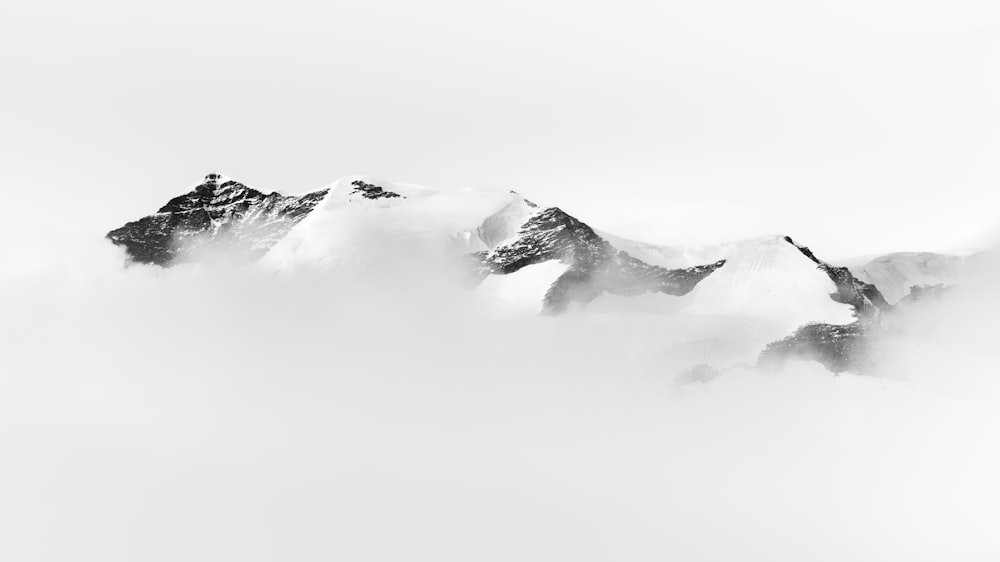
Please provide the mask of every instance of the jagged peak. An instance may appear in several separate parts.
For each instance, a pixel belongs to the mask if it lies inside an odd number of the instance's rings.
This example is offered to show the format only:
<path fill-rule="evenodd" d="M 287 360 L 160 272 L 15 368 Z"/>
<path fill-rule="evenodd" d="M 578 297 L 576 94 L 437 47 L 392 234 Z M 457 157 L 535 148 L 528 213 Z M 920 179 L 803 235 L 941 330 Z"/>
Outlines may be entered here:
<path fill-rule="evenodd" d="M 850 305 L 858 318 L 876 319 L 891 308 L 885 298 L 874 284 L 867 283 L 855 277 L 848 267 L 833 266 L 820 259 L 806 246 L 798 244 L 789 236 L 785 236 L 786 241 L 797 248 L 800 252 L 816 264 L 818 268 L 825 272 L 838 290 L 830 296 L 834 301 Z"/>
<path fill-rule="evenodd" d="M 130 260 L 134 262 L 166 265 L 189 258 L 202 244 L 217 243 L 248 259 L 257 259 L 318 205 L 327 192 L 323 190 L 299 196 L 285 196 L 276 191 L 266 194 L 216 172 L 211 172 L 188 192 L 171 199 L 155 213 L 127 223 L 105 235 L 114 244 L 125 247 Z"/>
<path fill-rule="evenodd" d="M 816 257 L 814 253 L 806 246 L 801 245 L 797 243 L 789 236 L 786 235 L 782 237 L 784 240 L 796 248 L 804 255 L 816 264 L 829 267 L 826 263 Z"/>

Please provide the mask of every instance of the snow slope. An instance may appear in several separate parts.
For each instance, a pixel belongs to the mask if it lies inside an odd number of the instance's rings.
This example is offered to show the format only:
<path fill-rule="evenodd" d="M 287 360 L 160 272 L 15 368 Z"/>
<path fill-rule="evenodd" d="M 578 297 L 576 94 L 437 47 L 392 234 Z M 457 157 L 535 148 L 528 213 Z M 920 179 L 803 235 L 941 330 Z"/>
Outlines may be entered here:
<path fill-rule="evenodd" d="M 419 246 L 423 249 L 458 255 L 486 251 L 514 235 L 520 225 L 531 213 L 532 207 L 525 199 L 510 191 L 476 189 L 448 190 L 384 181 L 364 176 L 354 176 L 338 180 L 328 187 L 329 193 L 317 208 L 268 253 L 265 261 L 280 266 L 329 263 L 349 256 L 356 258 L 359 251 L 366 251 L 366 241 L 377 240 L 400 243 L 405 247 Z"/>
<path fill-rule="evenodd" d="M 496 308 L 515 313 L 523 313 L 536 314 L 542 311 L 545 297 L 550 288 L 568 269 L 568 265 L 555 260 L 545 262 L 524 267 L 516 273 L 504 275 L 488 275 L 474 291 L 488 302 L 495 303 Z"/>
<path fill-rule="evenodd" d="M 509 302 L 512 307 L 524 307 L 526 302 L 534 301 L 533 310 L 559 314 L 572 302 L 585 303 L 606 292 L 637 296 L 650 291 L 682 296 L 722 264 L 700 264 L 692 268 L 670 269 L 646 263 L 620 252 L 584 223 L 556 207 L 540 208 L 512 191 L 490 190 L 445 190 L 355 176 L 334 182 L 323 202 L 265 257 L 264 262 L 281 268 L 299 265 L 339 267 L 355 271 L 376 260 L 414 260 L 419 254 L 425 263 L 435 261 L 437 267 L 450 259 L 485 284 L 479 291 Z"/>
<path fill-rule="evenodd" d="M 718 316 L 766 318 L 776 331 L 786 333 L 801 325 L 811 322 L 846 324 L 853 321 L 851 306 L 832 301 L 830 294 L 837 291 L 834 282 L 796 247 L 781 236 L 777 235 L 697 248 L 658 246 L 605 235 L 617 247 L 645 261 L 666 267 L 686 267 L 693 264 L 725 260 L 724 266 L 698 284 L 692 292 L 682 299 L 680 309 L 689 314 Z"/>

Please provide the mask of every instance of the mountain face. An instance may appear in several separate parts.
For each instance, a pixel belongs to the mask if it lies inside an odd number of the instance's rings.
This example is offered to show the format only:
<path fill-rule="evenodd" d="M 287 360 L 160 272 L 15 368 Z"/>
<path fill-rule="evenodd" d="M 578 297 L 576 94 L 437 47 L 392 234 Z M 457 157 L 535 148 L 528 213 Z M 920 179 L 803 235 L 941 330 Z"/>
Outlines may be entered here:
<path fill-rule="evenodd" d="M 815 264 L 817 268 L 829 277 L 837 289 L 829 295 L 832 300 L 850 306 L 856 320 L 847 325 L 820 323 L 811 323 L 801 327 L 788 337 L 769 344 L 761 354 L 760 363 L 772 368 L 779 367 L 788 359 L 808 359 L 817 361 L 836 373 L 847 371 L 863 372 L 871 369 L 876 362 L 871 345 L 872 335 L 885 330 L 886 316 L 893 310 L 876 286 L 857 279 L 847 267 L 835 267 L 817 258 L 808 247 L 798 245 L 789 236 L 784 239 Z"/>
<path fill-rule="evenodd" d="M 155 213 L 108 232 L 107 237 L 111 242 L 124 248 L 130 260 L 139 263 L 167 266 L 177 263 L 195 260 L 201 251 L 224 250 L 228 255 L 251 261 L 259 258 L 280 240 L 324 198 L 327 192 L 323 190 L 298 197 L 282 195 L 276 192 L 266 194 L 216 174 L 209 174 L 203 182 L 187 193 L 172 199 Z"/>
<path fill-rule="evenodd" d="M 669 269 L 645 263 L 616 248 L 596 233 L 592 228 L 556 207 L 542 210 L 531 216 L 522 226 L 514 239 L 480 255 L 485 273 L 506 275 L 514 273 L 527 266 L 553 260 L 567 264 L 568 268 L 553 282 L 543 298 L 543 311 L 557 313 L 564 311 L 571 302 L 587 303 L 605 293 L 630 296 L 650 292 L 656 292 L 679 296 L 687 294 L 702 280 L 725 264 L 725 260 L 687 268 Z"/>
<path fill-rule="evenodd" d="M 970 260 L 974 263 L 979 254 L 966 257 L 927 253 L 899 253 L 882 256 L 854 268 L 832 266 L 820 260 L 806 247 L 795 244 L 790 237 L 787 242 L 794 245 L 834 282 L 837 290 L 830 295 L 831 300 L 850 305 L 855 320 L 847 324 L 807 323 L 783 339 L 770 343 L 761 354 L 759 363 L 770 368 L 778 368 L 789 359 L 805 359 L 819 362 L 835 373 L 846 371 L 861 373 L 875 372 L 883 358 L 874 342 L 895 332 L 899 329 L 898 317 L 911 308 L 944 297 L 958 280 L 962 269 Z"/>

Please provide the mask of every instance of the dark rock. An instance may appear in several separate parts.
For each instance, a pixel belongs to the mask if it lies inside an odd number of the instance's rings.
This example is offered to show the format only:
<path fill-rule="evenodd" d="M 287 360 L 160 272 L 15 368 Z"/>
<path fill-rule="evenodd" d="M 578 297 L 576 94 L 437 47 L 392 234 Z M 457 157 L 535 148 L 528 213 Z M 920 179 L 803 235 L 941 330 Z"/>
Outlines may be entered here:
<path fill-rule="evenodd" d="M 359 180 L 351 181 L 351 185 L 355 186 L 351 193 L 359 193 L 365 198 L 374 200 L 377 199 L 382 199 L 405 198 L 405 196 L 386 190 L 382 187 Z"/>
<path fill-rule="evenodd" d="M 846 371 L 861 373 L 869 371 L 876 363 L 872 350 L 869 334 L 878 328 L 866 322 L 856 321 L 846 325 L 839 325 L 819 323 L 802 326 L 791 335 L 781 340 L 769 344 L 760 357 L 759 365 L 768 370 L 780 370 L 788 359 L 811 360 L 819 362 L 832 372 L 839 373 Z"/>
<path fill-rule="evenodd" d="M 837 290 L 829 296 L 833 301 L 851 306 L 855 318 L 855 322 L 845 325 L 818 323 L 808 324 L 799 328 L 791 335 L 779 341 L 770 343 L 760 355 L 758 365 L 771 370 L 780 369 L 788 359 L 816 360 L 834 373 L 849 371 L 861 373 L 870 371 L 877 362 L 872 343 L 873 335 L 884 332 L 885 316 L 893 311 L 876 286 L 857 279 L 848 268 L 832 266 L 817 258 L 808 247 L 798 245 L 789 237 L 785 237 L 786 241 L 794 246 L 832 280 Z"/>
<path fill-rule="evenodd" d="M 217 174 L 209 174 L 203 183 L 190 192 L 172 199 L 156 213 L 126 224 L 105 236 L 115 244 L 124 247 L 132 262 L 167 266 L 192 259 L 198 252 L 210 246 L 235 259 L 251 261 L 259 258 L 297 223 L 307 216 L 326 195 L 327 189 L 301 196 L 284 196 L 276 192 L 266 194 L 234 181 L 220 182 L 222 178 Z"/>
<path fill-rule="evenodd" d="M 796 248 L 808 258 L 815 263 L 820 270 L 824 271 L 835 284 L 837 291 L 830 296 L 836 302 L 850 305 L 858 318 L 872 319 L 892 309 L 875 285 L 861 281 L 854 276 L 848 268 L 832 266 L 818 259 L 808 247 L 798 245 L 791 238 L 786 236 L 785 240 Z"/>
<path fill-rule="evenodd" d="M 648 264 L 616 249 L 587 225 L 556 207 L 544 209 L 531 217 L 521 227 L 515 240 L 488 253 L 477 255 L 483 262 L 478 274 L 510 274 L 530 265 L 555 260 L 568 264 L 569 268 L 553 283 L 544 297 L 543 312 L 558 313 L 564 311 L 571 302 L 588 303 L 604 292 L 623 295 L 636 295 L 651 291 L 679 296 L 689 293 L 696 284 L 723 265 L 726 261 L 684 269 L 670 269 Z"/>

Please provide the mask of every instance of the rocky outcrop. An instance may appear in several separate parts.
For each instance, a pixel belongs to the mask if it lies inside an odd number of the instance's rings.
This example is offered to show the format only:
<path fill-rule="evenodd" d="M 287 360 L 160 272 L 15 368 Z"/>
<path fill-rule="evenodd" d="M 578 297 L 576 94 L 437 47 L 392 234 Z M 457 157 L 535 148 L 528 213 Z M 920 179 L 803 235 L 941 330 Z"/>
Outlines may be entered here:
<path fill-rule="evenodd" d="M 323 190 L 301 196 L 285 196 L 276 192 L 266 194 L 217 174 L 209 174 L 203 182 L 187 193 L 172 199 L 155 213 L 111 231 L 105 236 L 113 243 L 124 248 L 131 262 L 166 266 L 195 259 L 208 249 L 229 259 L 252 261 L 261 257 L 294 226 L 311 212 L 325 196 L 327 191 Z"/>
<path fill-rule="evenodd" d="M 833 282 L 836 288 L 836 292 L 831 294 L 831 299 L 837 302 L 851 306 L 856 316 L 861 319 L 874 319 L 891 308 L 879 290 L 875 285 L 861 281 L 854 276 L 847 267 L 835 267 L 817 258 L 808 247 L 796 244 L 791 237 L 786 236 L 784 239 L 817 265 Z"/>
<path fill-rule="evenodd" d="M 670 269 L 648 264 L 616 249 L 589 226 L 556 207 L 550 207 L 533 214 L 521 227 L 514 240 L 479 255 L 481 274 L 511 274 L 527 266 L 552 260 L 557 260 L 568 265 L 568 269 L 551 285 L 544 298 L 543 311 L 547 313 L 560 313 L 572 302 L 587 303 L 603 293 L 635 295 L 647 292 L 658 292 L 678 296 L 687 294 L 703 279 L 725 264 L 724 260 L 705 265 L 683 269 Z"/>
<path fill-rule="evenodd" d="M 818 361 L 834 374 L 846 371 L 861 373 L 870 371 L 876 363 L 870 340 L 873 331 L 878 331 L 880 327 L 859 321 L 844 325 L 839 325 L 819 323 L 802 326 L 791 335 L 781 340 L 769 344 L 761 354 L 759 362 L 761 366 L 770 370 L 780 370 L 786 361 L 793 359 Z"/>
<path fill-rule="evenodd" d="M 875 286 L 857 279 L 848 268 L 832 266 L 816 257 L 808 247 L 798 245 L 789 237 L 785 237 L 785 241 L 794 246 L 830 278 L 837 290 L 829 295 L 833 301 L 851 306 L 856 321 L 843 325 L 820 323 L 808 324 L 799 328 L 790 336 L 767 345 L 759 359 L 760 365 L 770 369 L 780 369 L 788 359 L 816 360 L 834 373 L 846 371 L 859 372 L 869 372 L 877 362 L 871 342 L 873 336 L 884 330 L 886 317 L 893 309 Z"/>
<path fill-rule="evenodd" d="M 351 186 L 355 186 L 351 193 L 356 193 L 367 199 L 375 200 L 378 199 L 383 199 L 406 198 L 400 194 L 386 190 L 380 186 L 365 182 L 361 180 L 356 180 L 351 182 Z"/>

